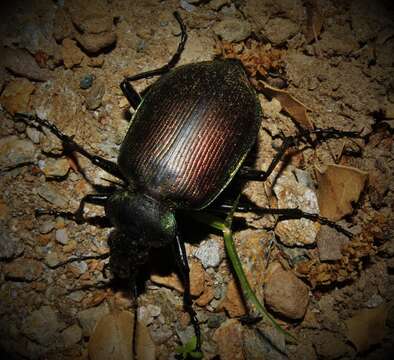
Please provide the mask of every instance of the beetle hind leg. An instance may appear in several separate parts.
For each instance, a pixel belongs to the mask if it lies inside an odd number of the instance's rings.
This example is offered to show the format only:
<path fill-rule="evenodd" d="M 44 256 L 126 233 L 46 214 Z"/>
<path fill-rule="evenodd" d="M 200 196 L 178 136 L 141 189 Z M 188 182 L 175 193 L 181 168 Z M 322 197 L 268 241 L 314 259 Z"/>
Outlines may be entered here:
<path fill-rule="evenodd" d="M 319 143 L 332 139 L 349 138 L 356 138 L 361 139 L 366 138 L 358 131 L 345 131 L 332 128 L 317 128 L 313 130 L 302 130 L 299 134 L 292 136 L 284 137 L 283 142 L 268 167 L 266 171 L 248 168 L 246 167 L 242 168 L 238 171 L 237 176 L 245 180 L 258 181 L 266 181 L 270 175 L 271 175 L 278 164 L 285 156 L 288 149 L 295 147 L 301 143 L 309 143 L 313 146 L 315 146 Z M 312 135 L 316 136 L 314 140 L 310 139 Z"/>
<path fill-rule="evenodd" d="M 257 206 L 253 204 L 246 203 L 244 204 L 238 204 L 236 211 L 241 212 L 253 212 L 260 215 L 279 215 L 279 221 L 283 220 L 294 219 L 299 219 L 303 218 L 318 222 L 323 225 L 327 225 L 342 233 L 350 238 L 354 235 L 335 222 L 323 217 L 316 213 L 312 213 L 306 212 L 298 208 L 262 208 Z M 232 209 L 233 203 L 224 203 L 217 206 L 214 210 L 228 212 Z"/>

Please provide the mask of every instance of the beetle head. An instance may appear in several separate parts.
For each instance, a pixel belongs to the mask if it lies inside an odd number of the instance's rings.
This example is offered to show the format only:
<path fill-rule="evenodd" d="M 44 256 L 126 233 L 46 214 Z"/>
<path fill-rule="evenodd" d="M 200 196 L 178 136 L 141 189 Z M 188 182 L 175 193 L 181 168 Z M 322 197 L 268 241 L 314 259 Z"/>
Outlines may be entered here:
<path fill-rule="evenodd" d="M 111 196 L 105 208 L 106 214 L 110 219 L 112 224 L 119 230 L 126 235 L 144 242 L 149 242 L 149 246 L 156 247 L 164 246 L 175 239 L 177 227 L 174 213 L 167 207 L 155 199 L 143 194 L 132 192 L 128 190 L 117 192 Z"/>

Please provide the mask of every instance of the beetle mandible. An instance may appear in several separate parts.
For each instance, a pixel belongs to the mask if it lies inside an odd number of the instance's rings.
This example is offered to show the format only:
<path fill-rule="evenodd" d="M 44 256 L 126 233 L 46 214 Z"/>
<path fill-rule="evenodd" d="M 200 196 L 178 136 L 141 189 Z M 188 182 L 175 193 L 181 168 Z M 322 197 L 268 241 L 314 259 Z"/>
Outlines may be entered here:
<path fill-rule="evenodd" d="M 305 134 L 287 138 L 278 151 L 267 171 L 240 169 L 244 159 L 255 142 L 262 118 L 261 105 L 240 61 L 227 59 L 188 64 L 174 68 L 184 48 L 187 38 L 186 28 L 179 14 L 175 11 L 174 15 L 181 28 L 181 40 L 175 54 L 167 64 L 161 68 L 124 78 L 120 86 L 131 106 L 136 109 L 120 150 L 117 163 L 92 154 L 48 121 L 32 115 L 16 114 L 17 119 L 47 128 L 60 139 L 67 151 L 80 153 L 93 163 L 121 180 L 122 184 L 108 187 L 106 192 L 84 196 L 75 212 L 38 209 L 37 214 L 59 216 L 81 223 L 89 222 L 89 218 L 83 216 L 85 203 L 103 206 L 110 226 L 115 227 L 122 235 L 123 240 L 133 245 L 128 247 L 135 256 L 139 255 L 140 259 L 130 264 L 132 274 L 136 273 L 138 265 L 146 259 L 141 255 L 150 253 L 148 249 L 171 246 L 184 286 L 184 304 L 191 317 L 197 339 L 197 351 L 201 346 L 200 330 L 190 295 L 189 267 L 183 240 L 178 230 L 175 211 L 181 209 L 200 210 L 208 207 L 226 187 L 236 174 L 250 180 L 263 181 L 270 175 L 288 147 L 295 145 Z M 284 214 L 295 217 L 305 217 L 335 226 L 335 224 L 315 214 L 308 214 L 296 209 L 264 209 L 241 205 L 238 210 L 256 210 L 262 213 Z M 162 75 L 148 90 L 142 98 L 133 87 L 131 81 Z M 324 138 L 348 136 L 358 136 L 355 132 L 338 131 L 333 129 L 315 129 L 313 133 Z"/>

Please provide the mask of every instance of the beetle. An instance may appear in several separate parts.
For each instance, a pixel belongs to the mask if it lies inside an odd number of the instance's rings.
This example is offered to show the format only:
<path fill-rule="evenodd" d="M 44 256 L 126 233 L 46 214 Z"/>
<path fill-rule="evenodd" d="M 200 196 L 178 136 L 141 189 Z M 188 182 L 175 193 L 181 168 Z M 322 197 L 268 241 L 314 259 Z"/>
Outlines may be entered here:
<path fill-rule="evenodd" d="M 129 128 L 120 148 L 117 163 L 92 154 L 48 121 L 33 115 L 15 114 L 16 119 L 47 128 L 62 141 L 64 148 L 69 152 L 77 152 L 89 159 L 92 163 L 118 178 L 123 183 L 110 186 L 100 193 L 87 195 L 81 200 L 79 208 L 74 212 L 37 209 L 37 215 L 61 216 L 79 223 L 89 222 L 89 218 L 84 217 L 84 207 L 87 202 L 104 207 L 108 225 L 116 228 L 121 235 L 122 245 L 117 246 L 118 252 L 126 251 L 131 258 L 131 275 L 135 276 L 138 266 L 144 262 L 153 248 L 171 246 L 184 286 L 184 304 L 191 317 L 197 340 L 196 350 L 200 351 L 201 339 L 199 326 L 190 295 L 189 267 L 183 240 L 177 226 L 176 211 L 184 209 L 196 211 L 207 208 L 219 196 L 236 174 L 249 180 L 265 181 L 288 148 L 295 145 L 307 134 L 302 132 L 297 136 L 286 138 L 267 171 L 241 169 L 244 160 L 256 140 L 262 117 L 262 109 L 258 98 L 240 61 L 232 59 L 207 61 L 175 67 L 184 48 L 187 38 L 186 28 L 179 14 L 175 11 L 174 15 L 181 28 L 181 40 L 175 54 L 167 64 L 161 68 L 124 78 L 120 86 L 131 106 L 136 109 L 132 117 Z M 296 217 L 305 217 L 335 226 L 335 224 L 315 214 L 308 214 L 296 209 L 263 209 L 241 204 L 237 209 L 245 211 L 253 210 Z M 131 81 L 162 75 L 147 91 L 142 98 L 133 87 Z M 357 133 L 327 129 L 315 129 L 313 133 L 324 138 L 348 136 L 356 136 Z"/>

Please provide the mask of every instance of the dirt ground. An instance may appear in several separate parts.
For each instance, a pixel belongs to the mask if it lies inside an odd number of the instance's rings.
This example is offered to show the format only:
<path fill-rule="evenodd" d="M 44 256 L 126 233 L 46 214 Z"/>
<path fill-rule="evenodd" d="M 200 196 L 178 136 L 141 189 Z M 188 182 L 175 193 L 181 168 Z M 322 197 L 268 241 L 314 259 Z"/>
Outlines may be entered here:
<path fill-rule="evenodd" d="M 287 154 L 286 159 L 266 182 L 245 182 L 241 198 L 262 207 L 298 208 L 327 217 L 352 234 L 349 238 L 335 228 L 305 219 L 285 220 L 253 213 L 238 214 L 234 225 L 235 243 L 251 286 L 280 326 L 295 337 L 295 341 L 274 330 L 267 319 L 247 326 L 240 319 L 249 312 L 226 255 L 221 234 L 194 223 L 180 214 L 179 225 L 184 232 L 191 269 L 191 289 L 202 333 L 204 359 L 387 359 L 394 354 L 394 221 L 392 213 L 394 202 L 394 140 L 394 8 L 390 1 L 282 0 L 94 0 L 82 1 L 17 0 L 1 2 L 0 115 L 0 350 L 7 359 L 131 359 L 133 314 L 129 280 L 114 278 L 105 257 L 114 231 L 86 224 L 80 225 L 60 217 L 34 217 L 36 208 L 75 211 L 82 196 L 93 191 L 92 183 L 106 185 L 112 178 L 80 155 L 64 154 L 61 144 L 50 132 L 12 120 L 11 115 L 18 112 L 35 114 L 50 121 L 90 152 L 115 160 L 129 123 L 130 107 L 119 86 L 124 77 L 160 67 L 169 61 L 178 46 L 180 30 L 172 12 L 178 11 L 187 27 L 188 40 L 178 65 L 211 60 L 217 57 L 241 58 L 257 91 L 263 112 L 262 126 L 247 165 L 266 170 L 284 136 L 296 135 L 303 128 L 332 128 L 360 133 L 358 139 L 340 138 L 312 144 L 306 140 Z M 188 315 L 183 309 L 182 288 L 166 249 L 155 252 L 143 272 L 144 286 L 138 299 L 138 336 L 134 343 L 143 359 L 174 359 L 188 351 L 178 349 L 195 335 Z M 135 88 L 141 92 L 155 79 L 137 81 Z M 87 205 L 89 217 L 102 214 L 102 208 Z M 84 255 L 92 259 L 69 261 Z"/>

